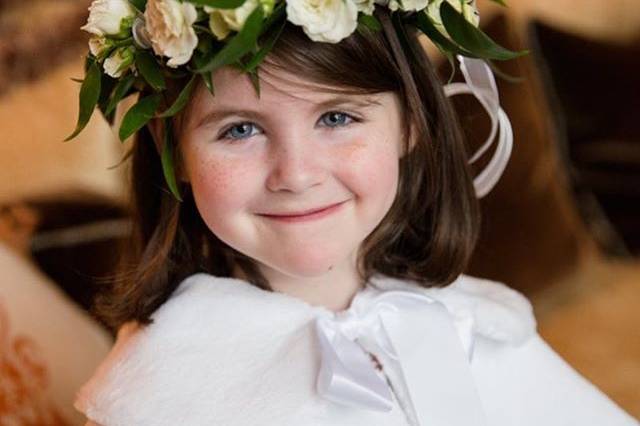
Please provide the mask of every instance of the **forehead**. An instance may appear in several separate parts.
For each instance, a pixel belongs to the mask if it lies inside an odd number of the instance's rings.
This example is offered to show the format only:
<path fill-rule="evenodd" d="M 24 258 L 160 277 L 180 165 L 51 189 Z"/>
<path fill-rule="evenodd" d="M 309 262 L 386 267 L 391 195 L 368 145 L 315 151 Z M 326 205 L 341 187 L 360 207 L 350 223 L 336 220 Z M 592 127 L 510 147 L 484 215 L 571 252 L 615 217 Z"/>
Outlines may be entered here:
<path fill-rule="evenodd" d="M 231 67 L 223 67 L 215 72 L 212 77 L 215 90 L 215 97 L 210 97 L 215 102 L 216 97 L 219 102 L 259 102 L 275 100 L 282 102 L 306 101 L 321 100 L 331 97 L 333 93 L 346 91 L 338 88 L 320 84 L 279 68 L 265 67 L 259 69 L 260 98 L 256 92 L 255 88 L 248 75 L 242 71 Z"/>
<path fill-rule="evenodd" d="M 213 110 L 226 109 L 253 109 L 257 108 L 267 111 L 276 111 L 280 109 L 290 107 L 304 109 L 310 109 L 324 103 L 338 99 L 364 103 L 374 101 L 379 97 L 375 94 L 356 93 L 352 90 L 324 85 L 302 78 L 294 74 L 278 69 L 269 69 L 265 72 L 260 68 L 259 79 L 260 93 L 259 97 L 251 80 L 247 74 L 240 70 L 228 66 L 216 70 L 212 76 L 215 95 L 211 95 L 204 85 L 200 85 L 191 102 L 189 110 L 189 122 L 196 123 L 199 118 Z"/>

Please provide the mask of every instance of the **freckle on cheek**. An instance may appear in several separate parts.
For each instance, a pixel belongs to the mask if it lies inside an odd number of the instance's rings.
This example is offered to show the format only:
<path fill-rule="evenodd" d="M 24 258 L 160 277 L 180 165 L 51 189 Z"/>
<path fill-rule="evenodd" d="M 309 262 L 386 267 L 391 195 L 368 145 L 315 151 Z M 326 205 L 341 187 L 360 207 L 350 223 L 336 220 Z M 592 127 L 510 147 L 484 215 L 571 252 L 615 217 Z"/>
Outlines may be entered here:
<path fill-rule="evenodd" d="M 208 186 L 215 186 L 218 190 L 223 190 L 227 187 L 230 176 L 229 170 L 225 167 L 215 162 L 211 162 L 207 163 L 203 163 L 199 165 L 198 178 L 201 184 Z"/>
<path fill-rule="evenodd" d="M 367 145 L 367 142 L 363 140 L 359 140 L 353 142 L 349 144 L 345 147 L 345 155 L 356 155 L 362 151 Z"/>
<path fill-rule="evenodd" d="M 246 180 L 245 176 L 251 173 L 252 169 L 251 165 L 241 162 L 233 162 L 226 159 L 211 161 L 204 161 L 198 165 L 198 179 L 201 187 L 206 187 L 214 190 L 216 194 L 228 194 L 238 190 L 238 186 L 242 186 L 242 182 Z"/>

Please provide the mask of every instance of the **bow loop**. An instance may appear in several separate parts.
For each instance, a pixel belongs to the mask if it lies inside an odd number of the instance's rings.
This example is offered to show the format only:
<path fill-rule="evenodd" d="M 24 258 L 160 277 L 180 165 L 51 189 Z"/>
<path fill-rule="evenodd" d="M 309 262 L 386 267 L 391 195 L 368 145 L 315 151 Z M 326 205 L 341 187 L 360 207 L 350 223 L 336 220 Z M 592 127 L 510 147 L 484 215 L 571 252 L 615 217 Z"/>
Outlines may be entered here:
<path fill-rule="evenodd" d="M 405 291 L 386 291 L 367 302 L 361 293 L 355 299 L 350 309 L 336 313 L 328 312 L 316 319 L 316 329 L 321 351 L 321 365 L 317 385 L 317 390 L 321 396 L 338 403 L 381 411 L 390 411 L 393 406 L 393 395 L 387 383 L 375 370 L 371 360 L 363 348 L 356 342 L 364 336 L 374 342 L 390 359 L 397 360 L 398 356 L 384 326 L 382 316 L 388 314 L 392 315 L 401 311 L 413 308 L 419 304 L 431 303 L 435 300 L 423 294 Z"/>
<path fill-rule="evenodd" d="M 379 310 L 377 306 L 376 308 L 363 312 L 357 312 L 350 310 L 337 313 L 333 321 L 327 321 L 327 325 L 337 330 L 350 340 L 356 340 L 369 330 L 379 327 Z"/>

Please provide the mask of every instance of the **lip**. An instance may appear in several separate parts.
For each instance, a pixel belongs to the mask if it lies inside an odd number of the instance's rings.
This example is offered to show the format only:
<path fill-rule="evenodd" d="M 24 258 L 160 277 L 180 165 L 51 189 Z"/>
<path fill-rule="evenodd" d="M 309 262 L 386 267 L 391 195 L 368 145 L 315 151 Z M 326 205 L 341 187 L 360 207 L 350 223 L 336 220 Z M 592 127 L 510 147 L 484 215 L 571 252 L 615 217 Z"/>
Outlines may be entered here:
<path fill-rule="evenodd" d="M 308 210 L 303 212 L 288 214 L 279 215 L 275 214 L 259 214 L 267 218 L 281 221 L 292 222 L 304 221 L 318 219 L 326 216 L 334 212 L 339 209 L 341 205 L 347 201 L 337 203 L 317 209 Z"/>

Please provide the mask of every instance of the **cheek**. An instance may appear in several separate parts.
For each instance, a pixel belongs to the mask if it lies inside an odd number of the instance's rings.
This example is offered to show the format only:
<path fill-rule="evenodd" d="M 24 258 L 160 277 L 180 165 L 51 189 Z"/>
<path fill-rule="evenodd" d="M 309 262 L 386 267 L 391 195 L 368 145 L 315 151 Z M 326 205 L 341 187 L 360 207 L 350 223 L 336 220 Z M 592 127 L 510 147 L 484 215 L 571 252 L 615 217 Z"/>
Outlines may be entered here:
<path fill-rule="evenodd" d="M 252 173 L 252 168 L 249 164 L 232 161 L 223 156 L 217 157 L 202 155 L 195 155 L 189 165 L 189 176 L 194 197 L 201 215 L 207 223 L 223 221 L 227 214 L 241 209 L 247 202 L 252 194 L 256 179 Z"/>
<path fill-rule="evenodd" d="M 343 165 L 341 174 L 345 183 L 350 186 L 352 191 L 359 196 L 380 199 L 384 199 L 386 205 L 390 205 L 395 197 L 398 178 L 398 153 L 392 144 L 384 142 L 376 143 L 360 143 L 352 144 L 343 154 L 341 161 Z"/>

